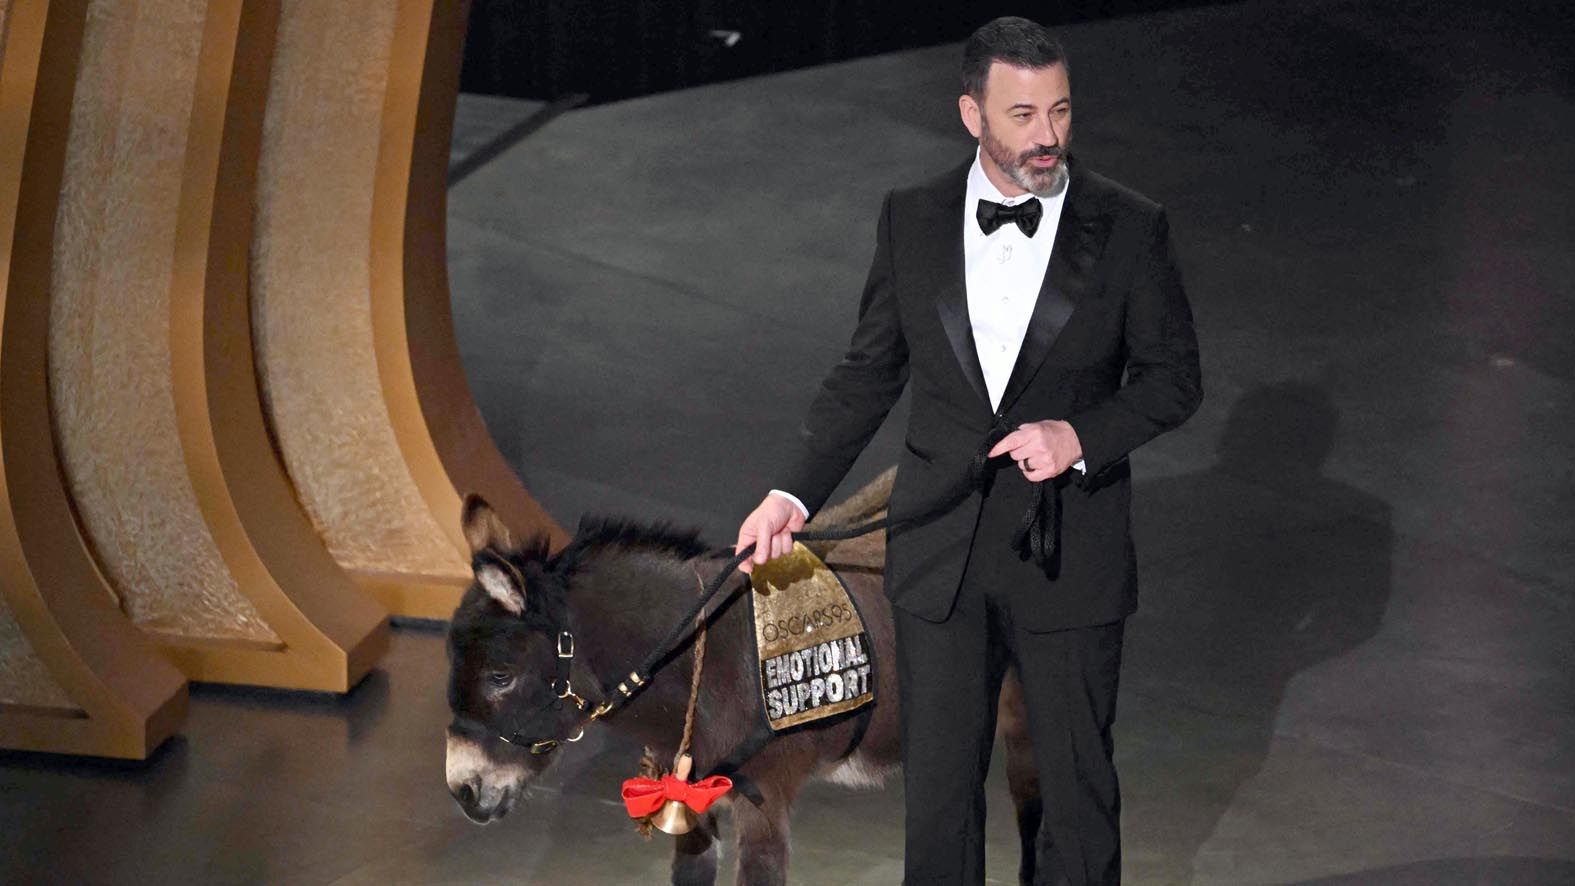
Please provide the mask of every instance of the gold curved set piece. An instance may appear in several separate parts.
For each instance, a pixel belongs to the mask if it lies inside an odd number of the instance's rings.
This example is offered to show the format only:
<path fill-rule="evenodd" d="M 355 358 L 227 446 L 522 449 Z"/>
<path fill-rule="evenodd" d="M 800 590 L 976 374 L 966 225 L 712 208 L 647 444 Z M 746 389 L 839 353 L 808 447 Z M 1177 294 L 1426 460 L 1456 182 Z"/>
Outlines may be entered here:
<path fill-rule="evenodd" d="M 513 528 L 565 540 L 490 443 L 465 382 L 450 317 L 444 246 L 447 160 L 464 26 L 462 4 L 417 0 L 283 6 L 273 0 L 212 0 L 204 16 L 175 16 L 153 0 L 118 1 L 89 16 L 87 0 L 13 0 L 5 5 L 0 67 L 0 552 L 0 748 L 142 758 L 181 725 L 188 679 L 344 693 L 368 672 L 388 644 L 389 615 L 446 619 L 471 576 L 459 525 L 461 491 L 481 491 Z"/>

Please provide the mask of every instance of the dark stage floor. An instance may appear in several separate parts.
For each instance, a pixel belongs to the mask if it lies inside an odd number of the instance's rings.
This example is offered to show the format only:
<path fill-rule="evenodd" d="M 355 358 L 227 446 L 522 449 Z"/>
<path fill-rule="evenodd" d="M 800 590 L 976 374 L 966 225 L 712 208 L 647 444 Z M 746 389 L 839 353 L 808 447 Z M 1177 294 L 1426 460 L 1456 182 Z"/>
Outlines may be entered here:
<path fill-rule="evenodd" d="M 1128 883 L 1565 884 L 1575 882 L 1575 416 L 1575 84 L 1569 47 L 1575 19 L 1563 4 L 1334 3 L 1231 4 L 1066 28 L 1077 106 L 1074 142 L 1081 161 L 1168 204 L 1202 341 L 1208 401 L 1192 422 L 1134 457 L 1144 607 L 1131 623 L 1117 729 Z M 970 149 L 955 114 L 955 47 L 942 47 L 568 112 L 462 181 L 451 191 L 451 268 L 462 349 L 489 426 L 534 493 L 571 528 L 581 513 L 615 511 L 697 524 L 722 543 L 760 494 L 822 371 L 839 354 L 856 308 L 882 192 L 958 163 Z M 199 687 L 185 735 L 140 767 L 0 756 L 0 882 L 607 883 L 664 881 L 667 837 L 646 845 L 632 834 L 615 796 L 638 751 L 593 732 L 510 818 L 482 830 L 463 820 L 442 787 L 443 658 L 439 633 L 402 629 L 383 668 L 344 700 Z M 900 788 L 878 793 L 817 785 L 799 807 L 793 882 L 892 884 L 900 878 Z M 1015 844 L 1003 778 L 991 781 L 991 878 L 1015 883 Z M 849 479 L 850 488 L 895 460 L 902 410 Z"/>

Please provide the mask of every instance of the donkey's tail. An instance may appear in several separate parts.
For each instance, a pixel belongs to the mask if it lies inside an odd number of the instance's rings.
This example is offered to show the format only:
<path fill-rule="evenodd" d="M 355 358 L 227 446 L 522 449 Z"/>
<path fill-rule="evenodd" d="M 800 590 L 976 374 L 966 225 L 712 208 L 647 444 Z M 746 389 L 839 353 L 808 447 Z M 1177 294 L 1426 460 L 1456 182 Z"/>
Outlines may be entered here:
<path fill-rule="evenodd" d="M 896 468 L 892 466 L 847 499 L 825 508 L 805 527 L 809 530 L 823 529 L 827 527 L 848 526 L 878 519 L 887 512 Z M 811 541 L 804 544 L 829 565 L 879 572 L 883 569 L 885 550 L 885 532 L 876 532 L 856 538 L 840 541 Z"/>

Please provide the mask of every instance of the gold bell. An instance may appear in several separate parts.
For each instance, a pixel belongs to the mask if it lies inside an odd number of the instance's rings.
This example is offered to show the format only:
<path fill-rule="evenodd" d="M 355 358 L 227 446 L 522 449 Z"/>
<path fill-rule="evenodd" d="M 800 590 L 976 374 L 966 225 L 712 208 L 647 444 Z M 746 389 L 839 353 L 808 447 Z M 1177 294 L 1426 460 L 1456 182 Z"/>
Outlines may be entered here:
<path fill-rule="evenodd" d="M 652 825 L 662 832 L 676 836 L 688 833 L 694 829 L 698 822 L 694 812 L 685 804 L 676 800 L 667 800 L 663 806 L 651 819 Z M 692 768 L 692 757 L 686 753 L 678 758 L 673 775 L 680 780 L 687 781 Z"/>

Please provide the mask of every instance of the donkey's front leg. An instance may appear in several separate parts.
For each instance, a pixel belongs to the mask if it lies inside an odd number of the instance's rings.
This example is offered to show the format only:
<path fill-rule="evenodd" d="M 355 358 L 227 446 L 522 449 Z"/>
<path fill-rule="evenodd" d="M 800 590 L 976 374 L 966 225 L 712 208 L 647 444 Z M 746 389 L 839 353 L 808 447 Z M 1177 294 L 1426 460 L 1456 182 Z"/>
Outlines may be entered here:
<path fill-rule="evenodd" d="M 766 793 L 764 803 L 758 807 L 747 799 L 739 798 L 732 803 L 733 817 L 737 835 L 738 869 L 736 881 L 739 886 L 782 886 L 786 883 L 789 849 L 789 802 L 773 793 Z"/>
<path fill-rule="evenodd" d="M 672 881 L 675 886 L 713 886 L 716 879 L 718 858 L 717 821 L 715 812 L 708 812 L 701 817 L 693 830 L 676 838 L 672 869 Z"/>

